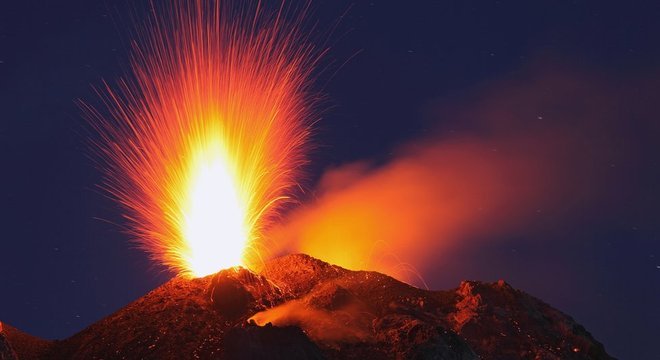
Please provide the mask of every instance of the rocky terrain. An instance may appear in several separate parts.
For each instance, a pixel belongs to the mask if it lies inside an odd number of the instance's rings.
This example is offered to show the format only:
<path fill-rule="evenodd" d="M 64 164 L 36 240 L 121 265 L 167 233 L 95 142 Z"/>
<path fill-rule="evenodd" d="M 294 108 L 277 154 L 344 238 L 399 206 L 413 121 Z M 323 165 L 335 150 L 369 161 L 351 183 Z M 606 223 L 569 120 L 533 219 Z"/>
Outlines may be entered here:
<path fill-rule="evenodd" d="M 0 331 L 0 359 L 180 359 L 184 358 L 257 359 L 597 359 L 612 359 L 600 343 L 570 317 L 531 296 L 513 288 L 503 281 L 488 283 L 465 281 L 456 289 L 445 291 L 430 291 L 418 289 L 376 272 L 350 271 L 298 253 L 268 261 L 258 274 L 242 268 L 227 269 L 208 277 L 191 280 L 176 278 L 68 339 L 53 341 L 40 340 L 4 324 Z"/>

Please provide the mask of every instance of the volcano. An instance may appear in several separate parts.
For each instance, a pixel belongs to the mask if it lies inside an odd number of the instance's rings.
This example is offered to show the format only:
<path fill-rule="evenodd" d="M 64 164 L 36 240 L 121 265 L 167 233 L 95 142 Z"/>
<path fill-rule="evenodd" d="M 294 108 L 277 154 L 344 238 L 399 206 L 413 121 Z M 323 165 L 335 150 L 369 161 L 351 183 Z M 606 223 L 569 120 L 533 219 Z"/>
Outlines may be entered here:
<path fill-rule="evenodd" d="M 494 283 L 464 281 L 455 289 L 444 291 L 429 291 L 416 288 L 376 272 L 347 270 L 302 254 L 296 254 L 270 260 L 256 273 L 237 266 L 206 277 L 193 279 L 175 278 L 111 315 L 67 339 L 50 341 L 33 337 L 5 324 L 0 335 L 0 359 L 178 359 L 183 358 L 268 359 L 612 359 L 601 344 L 569 316 L 500 280 Z"/>

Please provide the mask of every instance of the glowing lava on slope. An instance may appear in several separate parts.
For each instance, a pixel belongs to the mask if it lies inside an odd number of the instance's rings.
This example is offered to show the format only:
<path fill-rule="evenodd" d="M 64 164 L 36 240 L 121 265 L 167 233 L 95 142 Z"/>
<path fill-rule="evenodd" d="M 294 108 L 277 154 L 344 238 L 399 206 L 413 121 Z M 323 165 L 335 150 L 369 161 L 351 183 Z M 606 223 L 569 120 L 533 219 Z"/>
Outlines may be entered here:
<path fill-rule="evenodd" d="M 252 264 L 259 261 L 264 247 L 261 234 L 296 190 L 300 168 L 305 162 L 305 150 L 313 116 L 314 98 L 309 86 L 310 72 L 319 56 L 298 28 L 303 12 L 292 13 L 283 6 L 270 16 L 260 3 L 253 7 L 237 3 L 195 0 L 173 0 L 167 5 L 156 6 L 148 20 L 138 28 L 136 39 L 132 44 L 131 73 L 115 86 L 106 85 L 99 93 L 106 104 L 102 111 L 83 103 L 83 108 L 95 132 L 94 148 L 106 173 L 105 189 L 124 207 L 130 233 L 152 258 L 184 276 L 201 277 L 231 266 Z"/>

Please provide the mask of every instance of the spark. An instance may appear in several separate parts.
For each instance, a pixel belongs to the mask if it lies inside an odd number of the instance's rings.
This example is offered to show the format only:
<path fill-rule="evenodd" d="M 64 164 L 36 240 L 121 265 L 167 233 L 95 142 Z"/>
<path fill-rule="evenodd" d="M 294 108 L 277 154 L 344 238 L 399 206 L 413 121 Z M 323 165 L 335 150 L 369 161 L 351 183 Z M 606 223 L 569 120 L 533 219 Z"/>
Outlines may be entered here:
<path fill-rule="evenodd" d="M 102 111 L 86 104 L 82 106 L 96 134 L 93 148 L 106 175 L 103 188 L 123 206 L 131 235 L 152 258 L 183 276 L 200 277 L 237 265 L 249 266 L 260 259 L 265 248 L 262 233 L 277 217 L 284 204 L 293 199 L 305 157 L 315 104 L 310 85 L 311 71 L 319 56 L 299 29 L 302 13 L 292 17 L 284 6 L 269 16 L 260 3 L 251 8 L 245 4 L 196 0 L 173 0 L 167 5 L 160 5 L 138 30 L 132 49 L 130 73 L 114 86 L 106 84 L 98 91 L 104 101 Z"/>

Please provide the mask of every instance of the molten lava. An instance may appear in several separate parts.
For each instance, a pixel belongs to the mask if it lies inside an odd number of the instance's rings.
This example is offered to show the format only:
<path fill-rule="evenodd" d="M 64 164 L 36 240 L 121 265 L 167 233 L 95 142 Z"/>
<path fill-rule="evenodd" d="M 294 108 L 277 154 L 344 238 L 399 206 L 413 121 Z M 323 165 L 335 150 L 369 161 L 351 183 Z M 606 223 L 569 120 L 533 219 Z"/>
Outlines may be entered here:
<path fill-rule="evenodd" d="M 314 105 L 309 86 L 310 71 L 317 59 L 311 47 L 296 25 L 285 25 L 286 9 L 282 8 L 271 17 L 260 5 L 248 10 L 244 4 L 195 0 L 175 0 L 154 10 L 153 14 L 137 32 L 138 36 L 132 44 L 131 73 L 116 86 L 106 85 L 100 93 L 108 110 L 100 111 L 88 105 L 83 106 L 99 139 L 92 141 L 107 176 L 104 188 L 124 207 L 130 231 L 140 246 L 154 259 L 182 275 L 201 277 L 235 265 L 249 265 L 260 260 L 265 246 L 260 235 L 296 189 L 300 168 L 305 162 L 305 151 Z M 298 24 L 301 18 L 297 15 L 289 23 Z"/>

